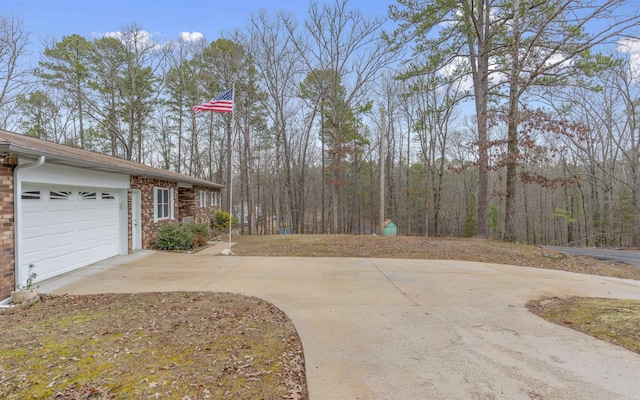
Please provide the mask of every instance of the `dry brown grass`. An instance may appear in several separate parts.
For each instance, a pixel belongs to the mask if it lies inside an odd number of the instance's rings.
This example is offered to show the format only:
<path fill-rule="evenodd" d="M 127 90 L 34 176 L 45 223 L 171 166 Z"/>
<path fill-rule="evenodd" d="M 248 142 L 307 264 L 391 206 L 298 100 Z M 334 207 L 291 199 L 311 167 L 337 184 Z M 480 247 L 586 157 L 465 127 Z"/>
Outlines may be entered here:
<path fill-rule="evenodd" d="M 582 297 L 558 298 L 553 297 L 531 301 L 526 305 L 530 311 L 554 323 L 577 330 L 613 344 L 619 345 L 640 354 L 640 300 L 624 300 L 601 298 L 586 298 Z"/>
<path fill-rule="evenodd" d="M 65 399 L 159 398 L 166 399 L 211 399 L 234 398 L 277 399 L 307 399 L 301 343 L 295 330 L 284 313 L 271 304 L 255 298 L 223 293 L 149 293 L 145 294 L 118 294 L 83 296 L 46 296 L 43 301 L 29 308 L 0 317 L 0 399 L 50 398 Z"/>
<path fill-rule="evenodd" d="M 332 235 L 272 235 L 268 236 L 238 236 L 233 250 L 237 255 L 256 256 L 342 257 L 435 259 L 473 261 L 542 268 L 630 279 L 640 280 L 640 267 L 572 255 L 528 245 L 478 239 L 364 236 Z M 598 299 L 580 298 L 558 299 L 532 301 L 527 305 L 531 311 L 558 324 L 581 331 L 612 343 L 618 344 L 636 352 L 640 352 L 640 302 L 631 300 Z"/>
<path fill-rule="evenodd" d="M 261 236 L 236 236 L 233 250 L 236 255 L 251 256 L 341 257 L 396 258 L 474 261 L 560 270 L 598 275 L 640 280 L 640 268 L 624 264 L 571 255 L 534 246 L 481 239 L 434 238 L 395 236 L 397 237 L 340 235 L 265 235 Z"/>

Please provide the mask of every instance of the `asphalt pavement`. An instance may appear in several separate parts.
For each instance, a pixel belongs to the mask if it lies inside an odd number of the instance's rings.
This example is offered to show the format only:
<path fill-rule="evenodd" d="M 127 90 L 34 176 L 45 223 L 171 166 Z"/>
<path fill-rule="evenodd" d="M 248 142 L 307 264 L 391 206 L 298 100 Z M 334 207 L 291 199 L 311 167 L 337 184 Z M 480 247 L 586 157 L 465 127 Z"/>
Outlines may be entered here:
<path fill-rule="evenodd" d="M 625 250 L 605 249 L 590 248 L 568 247 L 548 246 L 544 246 L 545 248 L 563 252 L 570 254 L 585 256 L 603 260 L 607 260 L 640 266 L 640 251 Z"/>

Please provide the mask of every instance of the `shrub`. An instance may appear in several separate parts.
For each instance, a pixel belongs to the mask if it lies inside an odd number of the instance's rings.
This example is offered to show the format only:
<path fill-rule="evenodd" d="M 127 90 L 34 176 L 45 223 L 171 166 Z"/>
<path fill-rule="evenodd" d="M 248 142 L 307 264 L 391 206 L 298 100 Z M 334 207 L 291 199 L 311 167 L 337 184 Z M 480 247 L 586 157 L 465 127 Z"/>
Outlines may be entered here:
<path fill-rule="evenodd" d="M 179 224 L 166 224 L 157 231 L 156 238 L 156 248 L 163 250 L 188 250 L 193 246 L 194 234 L 184 226 Z"/>
<path fill-rule="evenodd" d="M 213 224 L 216 229 L 224 232 L 229 230 L 229 223 L 230 217 L 229 213 L 221 210 L 217 210 L 213 217 Z M 232 222 L 232 227 L 237 226 L 237 220 L 234 216 L 231 220 Z"/>
<path fill-rule="evenodd" d="M 193 247 L 201 247 L 207 244 L 208 240 L 208 238 L 198 233 L 195 233 L 193 237 L 193 244 L 192 242 Z"/>
<path fill-rule="evenodd" d="M 190 231 L 193 235 L 193 244 L 192 242 L 193 247 L 200 247 L 206 245 L 209 238 L 210 234 L 208 227 L 204 224 L 191 223 L 186 225 L 185 224 L 185 228 Z"/>
<path fill-rule="evenodd" d="M 210 234 L 209 229 L 206 224 L 190 223 L 185 225 L 185 226 L 192 234 L 201 236 L 205 238 L 205 240 L 209 238 Z"/>

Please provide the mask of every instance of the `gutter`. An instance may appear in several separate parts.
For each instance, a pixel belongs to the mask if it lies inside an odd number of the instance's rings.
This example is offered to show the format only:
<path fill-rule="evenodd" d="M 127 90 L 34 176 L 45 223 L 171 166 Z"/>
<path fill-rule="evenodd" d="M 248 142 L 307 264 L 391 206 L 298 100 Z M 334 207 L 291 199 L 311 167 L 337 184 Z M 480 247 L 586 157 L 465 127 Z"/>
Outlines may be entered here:
<path fill-rule="evenodd" d="M 22 184 L 20 176 L 20 171 L 27 169 L 32 169 L 40 167 L 45 163 L 45 155 L 39 155 L 38 160 L 32 163 L 19 165 L 14 168 L 14 175 L 13 179 L 14 189 L 14 265 L 15 285 L 20 284 L 20 278 L 19 273 L 20 269 L 19 256 L 19 245 L 20 241 L 19 239 L 22 221 L 20 217 L 22 208 L 21 196 L 22 188 Z"/>

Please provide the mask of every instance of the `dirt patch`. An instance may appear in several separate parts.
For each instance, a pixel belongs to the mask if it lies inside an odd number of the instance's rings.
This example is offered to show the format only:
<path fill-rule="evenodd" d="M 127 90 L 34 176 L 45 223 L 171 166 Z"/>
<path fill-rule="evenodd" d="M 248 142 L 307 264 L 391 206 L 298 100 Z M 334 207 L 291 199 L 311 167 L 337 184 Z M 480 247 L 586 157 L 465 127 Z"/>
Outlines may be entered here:
<path fill-rule="evenodd" d="M 602 298 L 590 298 L 578 297 L 560 298 L 554 297 L 552 298 L 545 298 L 528 302 L 526 307 L 533 313 L 554 323 L 577 330 L 603 340 L 623 347 L 640 354 L 640 300 L 626 300 Z"/>
<path fill-rule="evenodd" d="M 307 399 L 302 347 L 294 327 L 283 312 L 271 304 L 259 299 L 224 293 L 179 293 L 112 294 L 84 296 L 45 296 L 42 301 L 27 309 L 0 317 L 0 399 L 42 398 L 73 399 L 151 398 L 184 399 L 254 398 L 259 399 Z"/>
<path fill-rule="evenodd" d="M 629 265 L 585 257 L 575 256 L 535 246 L 480 239 L 434 238 L 395 236 L 397 237 L 340 235 L 264 235 L 262 236 L 236 236 L 233 251 L 239 256 L 287 256 L 310 257 L 356 257 L 379 258 L 423 259 L 474 261 L 559 270 L 597 275 L 640 280 L 640 268 Z"/>

